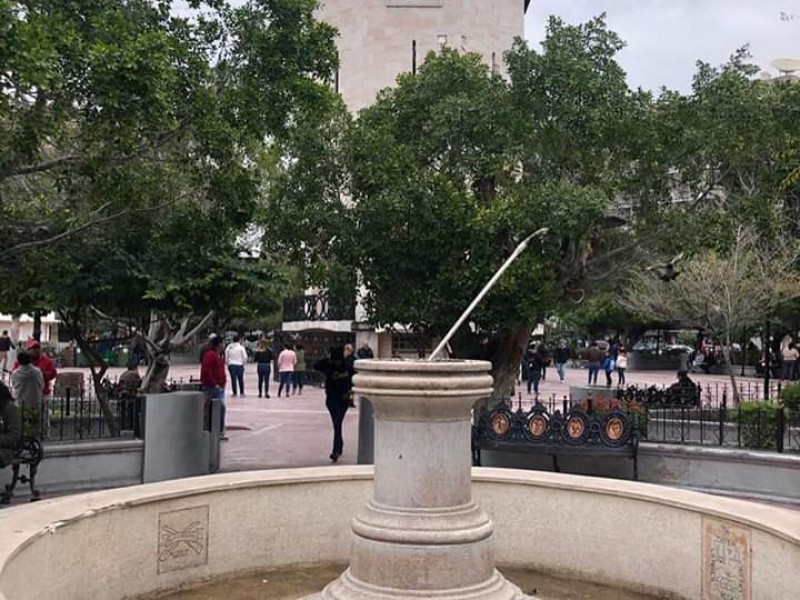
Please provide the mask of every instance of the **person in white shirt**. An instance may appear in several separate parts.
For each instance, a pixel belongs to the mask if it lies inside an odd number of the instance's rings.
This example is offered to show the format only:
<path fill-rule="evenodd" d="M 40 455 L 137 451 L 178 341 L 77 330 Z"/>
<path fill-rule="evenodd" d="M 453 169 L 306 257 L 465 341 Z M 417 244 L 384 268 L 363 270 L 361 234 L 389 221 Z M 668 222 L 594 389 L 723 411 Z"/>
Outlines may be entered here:
<path fill-rule="evenodd" d="M 247 352 L 244 346 L 240 342 L 240 338 L 238 335 L 233 338 L 233 342 L 226 347 L 225 354 L 225 361 L 230 375 L 232 391 L 232 396 L 236 397 L 238 392 L 241 396 L 245 396 L 244 385 L 244 367 L 248 360 Z"/>

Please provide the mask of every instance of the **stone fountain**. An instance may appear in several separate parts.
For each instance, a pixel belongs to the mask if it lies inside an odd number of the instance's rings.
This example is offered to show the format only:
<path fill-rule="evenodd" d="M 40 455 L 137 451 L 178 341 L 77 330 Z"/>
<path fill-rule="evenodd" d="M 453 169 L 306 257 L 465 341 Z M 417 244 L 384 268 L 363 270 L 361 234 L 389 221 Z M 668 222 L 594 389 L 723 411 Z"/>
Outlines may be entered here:
<path fill-rule="evenodd" d="M 350 567 L 320 594 L 312 597 L 317 600 L 393 600 L 404 598 L 507 600 L 529 598 L 496 570 L 492 520 L 472 498 L 470 445 L 471 409 L 475 402 L 491 394 L 492 388 L 489 363 L 478 361 L 390 361 L 368 360 L 356 362 L 355 393 L 368 398 L 374 406 L 376 434 L 373 497 L 352 521 L 352 543 Z"/>

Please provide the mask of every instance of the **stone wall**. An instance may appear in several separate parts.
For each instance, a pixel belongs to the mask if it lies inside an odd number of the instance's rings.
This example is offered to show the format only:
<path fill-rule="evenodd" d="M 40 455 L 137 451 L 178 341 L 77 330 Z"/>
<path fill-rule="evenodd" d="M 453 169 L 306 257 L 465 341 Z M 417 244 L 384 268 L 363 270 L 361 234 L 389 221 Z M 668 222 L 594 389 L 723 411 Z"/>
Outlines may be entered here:
<path fill-rule="evenodd" d="M 640 447 L 639 466 L 640 481 L 713 492 L 747 498 L 762 499 L 800 505 L 800 455 L 694 446 L 642 443 Z M 561 472 L 623 479 L 632 479 L 632 462 L 628 458 L 608 456 L 563 455 L 558 460 Z M 538 454 L 482 451 L 482 466 L 544 471 L 553 471 L 552 457 Z"/>
<path fill-rule="evenodd" d="M 350 550 L 350 520 L 371 496 L 371 468 L 341 467 L 216 475 L 65 498 L 0 511 L 0 600 L 56 599 L 67 600 L 133 598 L 213 578 L 263 570 L 346 562 Z M 494 519 L 499 565 L 538 569 L 680 599 L 786 600 L 796 596 L 800 558 L 800 513 L 756 504 L 646 484 L 545 473 L 477 468 L 473 473 L 474 495 Z"/>
<path fill-rule="evenodd" d="M 511 48 L 515 37 L 524 35 L 524 0 L 372 0 L 324 0 L 318 17 L 338 28 L 340 34 L 338 45 L 340 56 L 339 89 L 351 110 L 364 108 L 373 102 L 379 90 L 394 85 L 397 75 L 412 71 L 412 42 L 417 42 L 417 64 L 421 66 L 428 52 L 439 51 L 442 42 L 453 49 L 482 53 L 487 64 L 491 64 L 493 54 L 498 68 L 502 68 L 504 52 Z"/>
<path fill-rule="evenodd" d="M 142 482 L 143 440 L 97 440 L 92 441 L 69 443 L 45 443 L 44 450 L 45 458 L 39 468 L 36 486 L 44 492 L 44 497 L 55 494 L 135 485 Z M 11 468 L 0 470 L 0 489 L 11 481 Z M 14 494 L 21 497 L 29 495 L 28 484 L 19 484 Z M 23 466 L 22 473 L 27 474 L 27 468 Z"/>

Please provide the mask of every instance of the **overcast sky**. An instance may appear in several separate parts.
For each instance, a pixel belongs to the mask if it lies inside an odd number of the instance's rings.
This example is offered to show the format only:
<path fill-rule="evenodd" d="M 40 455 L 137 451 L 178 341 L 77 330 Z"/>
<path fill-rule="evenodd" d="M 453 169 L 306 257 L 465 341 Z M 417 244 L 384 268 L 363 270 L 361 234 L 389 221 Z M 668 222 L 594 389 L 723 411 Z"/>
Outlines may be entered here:
<path fill-rule="evenodd" d="M 583 22 L 603 12 L 607 13 L 609 26 L 629 44 L 618 59 L 628 73 L 630 86 L 658 90 L 662 85 L 688 92 L 698 59 L 720 65 L 740 46 L 749 44 L 755 63 L 763 69 L 774 72 L 768 64 L 775 58 L 800 58 L 800 0 L 533 0 L 526 19 L 526 37 L 532 42 L 539 42 L 544 36 L 548 16 L 554 14 L 571 23 Z"/>

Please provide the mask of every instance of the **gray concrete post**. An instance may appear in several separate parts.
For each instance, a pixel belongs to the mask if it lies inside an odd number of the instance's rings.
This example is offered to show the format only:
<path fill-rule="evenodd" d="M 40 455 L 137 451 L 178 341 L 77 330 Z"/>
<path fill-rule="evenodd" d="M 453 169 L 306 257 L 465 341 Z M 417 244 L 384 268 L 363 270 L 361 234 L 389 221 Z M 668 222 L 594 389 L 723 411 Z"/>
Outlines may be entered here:
<path fill-rule="evenodd" d="M 150 394 L 145 397 L 144 417 L 145 421 L 143 468 L 143 479 L 145 483 L 207 474 L 209 466 L 209 451 L 207 434 L 204 430 L 204 413 L 205 397 L 202 392 L 174 392 L 161 394 Z"/>

